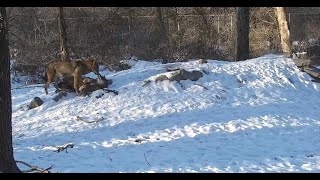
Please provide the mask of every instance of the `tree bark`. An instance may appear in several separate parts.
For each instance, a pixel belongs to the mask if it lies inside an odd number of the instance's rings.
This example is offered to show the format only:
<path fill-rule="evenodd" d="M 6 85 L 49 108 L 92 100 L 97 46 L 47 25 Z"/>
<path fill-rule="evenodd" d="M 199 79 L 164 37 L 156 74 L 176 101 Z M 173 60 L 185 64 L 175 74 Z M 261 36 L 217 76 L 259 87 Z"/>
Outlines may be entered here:
<path fill-rule="evenodd" d="M 6 18 L 6 11 L 5 7 L 1 7 L 0 10 L 0 88 L 0 147 L 0 172 L 9 173 L 17 173 L 21 172 L 17 166 L 13 156 L 12 135 L 12 121 L 11 123 L 12 113 L 11 85 L 10 76 L 10 60 L 8 44 L 8 32 Z"/>
<path fill-rule="evenodd" d="M 196 7 L 195 10 L 201 17 L 202 20 L 204 24 L 205 35 L 203 36 L 205 37 L 209 40 L 206 42 L 211 43 L 211 36 L 210 31 L 211 33 L 208 21 L 205 15 L 206 15 L 206 12 L 201 8 L 203 7 Z"/>
<path fill-rule="evenodd" d="M 174 28 L 173 29 L 173 33 L 171 33 L 169 32 L 170 35 L 168 36 L 171 36 L 172 41 L 171 41 L 174 47 L 176 47 L 176 50 L 179 51 L 180 51 L 180 46 L 182 39 L 181 41 L 180 32 L 180 28 L 178 14 L 179 16 L 178 12 L 178 8 L 180 7 L 174 7 L 173 13 L 174 11 L 174 13 L 172 17 L 173 19 Z M 174 36 L 177 35 L 176 37 Z"/>
<path fill-rule="evenodd" d="M 58 9 L 58 21 L 60 33 L 60 45 L 61 57 L 62 61 L 69 61 L 69 55 L 67 47 L 67 43 L 66 28 L 66 24 L 65 22 L 63 9 L 64 8 L 60 7 Z"/>
<path fill-rule="evenodd" d="M 284 7 L 275 7 L 275 12 L 277 16 L 279 29 L 280 37 L 281 39 L 282 51 L 285 53 L 291 54 L 291 50 L 290 33 L 286 17 L 286 15 Z"/>
<path fill-rule="evenodd" d="M 157 7 L 156 11 L 156 15 L 159 29 L 160 29 L 161 40 L 167 41 L 168 39 L 167 31 L 163 20 L 162 10 L 161 7 Z"/>
<path fill-rule="evenodd" d="M 236 44 L 235 51 L 236 49 L 235 56 L 235 61 L 239 61 L 249 59 L 249 7 L 237 7 L 236 20 Z"/>

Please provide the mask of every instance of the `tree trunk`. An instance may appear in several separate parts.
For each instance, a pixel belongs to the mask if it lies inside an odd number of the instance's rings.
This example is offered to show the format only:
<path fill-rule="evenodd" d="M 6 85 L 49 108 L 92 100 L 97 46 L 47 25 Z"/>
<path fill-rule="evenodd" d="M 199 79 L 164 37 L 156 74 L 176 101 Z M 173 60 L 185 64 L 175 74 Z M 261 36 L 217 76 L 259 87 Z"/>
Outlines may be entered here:
<path fill-rule="evenodd" d="M 168 57 L 169 54 L 171 54 L 170 50 L 172 49 L 167 47 L 171 46 L 170 45 L 168 36 L 167 29 L 164 22 L 163 17 L 163 12 L 161 7 L 157 7 L 156 10 L 155 15 L 156 13 L 156 18 L 155 20 L 157 24 L 156 35 L 157 35 L 157 39 L 154 39 L 153 43 L 152 41 L 151 43 L 155 45 L 154 48 L 154 54 L 159 57 L 164 57 L 164 58 Z"/>
<path fill-rule="evenodd" d="M 275 12 L 277 16 L 279 29 L 280 37 L 281 39 L 282 51 L 285 53 L 291 54 L 291 49 L 290 34 L 287 21 L 286 18 L 286 14 L 284 8 L 285 7 L 275 7 Z"/>
<path fill-rule="evenodd" d="M 167 41 L 168 39 L 167 33 L 163 19 L 162 11 L 161 7 L 157 7 L 156 13 L 156 17 L 157 19 L 158 25 L 160 32 L 159 32 L 161 36 L 161 40 Z"/>
<path fill-rule="evenodd" d="M 235 56 L 235 61 L 239 61 L 249 59 L 249 7 L 237 7 L 236 20 L 236 44 L 235 51 L 236 49 Z"/>
<path fill-rule="evenodd" d="M 58 9 L 58 21 L 60 33 L 60 45 L 61 57 L 62 61 L 69 61 L 69 55 L 67 47 L 67 43 L 66 28 L 66 24 L 64 18 L 64 14 L 63 9 L 64 8 L 60 7 Z"/>
<path fill-rule="evenodd" d="M 205 36 L 207 40 L 207 44 L 210 44 L 211 42 L 211 33 L 208 21 L 206 17 L 206 12 L 201 8 L 203 7 L 196 7 L 195 10 L 197 13 L 198 14 L 200 15 L 202 20 L 204 24 L 204 28 L 203 28 L 205 33 L 204 36 L 204 38 Z"/>
<path fill-rule="evenodd" d="M 181 38 L 180 37 L 180 28 L 178 16 L 179 15 L 178 12 L 178 8 L 180 7 L 175 7 L 174 9 L 174 13 L 172 17 L 173 18 L 173 22 L 174 26 L 173 33 L 170 33 L 173 39 L 173 46 L 177 48 L 175 49 L 178 51 L 180 51 Z M 177 35 L 175 38 L 174 35 Z"/>
<path fill-rule="evenodd" d="M 0 88 L 0 147 L 0 172 L 9 173 L 16 173 L 21 172 L 17 166 L 13 156 L 12 137 L 12 128 L 11 119 L 12 115 L 11 92 L 10 69 L 10 60 L 8 44 L 8 34 L 6 18 L 6 11 L 5 7 L 1 7 L 0 10 Z"/>

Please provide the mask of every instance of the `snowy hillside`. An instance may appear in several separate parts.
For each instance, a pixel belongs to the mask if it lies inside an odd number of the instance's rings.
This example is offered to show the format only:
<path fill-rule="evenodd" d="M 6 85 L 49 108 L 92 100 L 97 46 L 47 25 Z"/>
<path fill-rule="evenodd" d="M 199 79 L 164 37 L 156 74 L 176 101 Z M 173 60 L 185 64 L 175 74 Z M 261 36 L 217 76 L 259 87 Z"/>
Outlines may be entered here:
<path fill-rule="evenodd" d="M 45 95 L 43 87 L 29 87 L 12 90 L 13 99 L 13 141 L 15 158 L 43 168 L 53 166 L 52 172 L 320 172 L 320 85 L 312 82 L 310 77 L 298 69 L 291 60 L 280 55 L 268 55 L 242 62 L 232 62 L 209 60 L 207 64 L 200 64 L 196 61 L 167 64 L 139 61 L 131 69 L 115 73 L 101 72 L 114 82 L 109 88 L 119 91 L 119 96 L 109 93 L 97 98 L 103 91 L 96 91 L 89 97 L 78 97 L 73 93 L 56 102 L 51 99 L 55 96 L 53 85 L 50 86 L 49 95 Z M 166 68 L 183 68 L 187 70 L 200 70 L 206 73 L 197 81 L 181 81 L 181 85 L 174 81 L 152 82 L 160 74 L 170 74 Z M 44 101 L 42 106 L 27 111 L 25 107 L 36 95 Z M 56 153 L 56 146 L 73 143 L 75 147 Z M 142 87 L 145 80 L 152 80 L 149 85 Z M 18 164 L 21 169 L 28 169 L 24 165 Z M 87 123 L 83 121 L 98 121 L 94 123 Z M 84 120 L 77 120 L 77 116 Z"/>

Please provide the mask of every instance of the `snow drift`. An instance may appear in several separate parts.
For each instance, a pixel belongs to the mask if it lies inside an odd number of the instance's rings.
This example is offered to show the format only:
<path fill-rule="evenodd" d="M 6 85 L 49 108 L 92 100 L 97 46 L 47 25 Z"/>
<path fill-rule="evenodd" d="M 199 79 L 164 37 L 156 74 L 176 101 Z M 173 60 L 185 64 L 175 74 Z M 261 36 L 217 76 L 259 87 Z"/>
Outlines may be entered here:
<path fill-rule="evenodd" d="M 119 91 L 119 95 L 96 90 L 90 97 L 79 97 L 71 93 L 58 102 L 51 100 L 55 96 L 53 85 L 49 90 L 49 95 L 45 95 L 43 87 L 29 87 L 12 90 L 13 99 L 13 141 L 15 158 L 42 167 L 53 166 L 52 172 L 320 172 L 320 135 L 319 122 L 320 103 L 319 84 L 314 83 L 308 75 L 300 71 L 290 59 L 283 56 L 270 54 L 265 56 L 241 62 L 231 62 L 211 60 L 204 64 L 195 61 L 164 64 L 139 60 L 133 64 L 131 69 L 113 73 L 106 71 L 101 73 L 114 82 L 109 88 Z M 167 68 L 182 68 L 189 71 L 198 70 L 203 71 L 203 76 L 197 81 L 152 81 L 158 76 L 162 74 L 170 75 Z M 42 106 L 29 110 L 24 108 L 36 95 L 45 102 Z M 67 152 L 54 152 L 56 146 L 72 142 L 74 147 Z M 147 79 L 152 82 L 147 86 L 142 86 Z M 84 121 L 95 121 L 100 120 L 95 123 L 85 123 Z M 81 117 L 82 121 L 78 121 L 76 117 Z M 22 170 L 26 167 L 18 165 Z M 94 77 L 93 73 L 88 75 Z"/>

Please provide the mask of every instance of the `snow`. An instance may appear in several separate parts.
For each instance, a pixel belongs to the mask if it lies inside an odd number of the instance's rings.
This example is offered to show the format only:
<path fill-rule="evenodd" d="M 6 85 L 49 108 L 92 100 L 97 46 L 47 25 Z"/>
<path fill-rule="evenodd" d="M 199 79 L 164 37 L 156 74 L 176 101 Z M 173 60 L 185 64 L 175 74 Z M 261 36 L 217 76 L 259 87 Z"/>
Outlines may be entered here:
<path fill-rule="evenodd" d="M 79 97 L 71 93 L 57 102 L 51 100 L 55 95 L 53 85 L 49 89 L 49 94 L 45 95 L 43 87 L 29 86 L 12 90 L 13 112 L 12 122 L 13 126 L 13 142 L 15 159 L 27 162 L 30 164 L 45 168 L 53 166 L 52 172 L 68 173 L 73 172 L 320 172 L 320 123 L 319 119 L 320 105 L 319 84 L 312 82 L 310 77 L 295 66 L 292 60 L 281 55 L 269 54 L 261 57 L 241 62 L 229 62 L 209 59 L 207 64 L 201 64 L 197 61 L 181 62 L 165 64 L 136 60 L 131 69 L 118 72 L 101 71 L 101 73 L 114 81 L 110 88 L 120 92 L 117 96 L 112 93 L 105 94 L 100 90 L 87 97 Z M 171 75 L 166 68 L 183 68 L 187 70 L 200 70 L 206 73 L 197 81 L 185 80 L 180 83 L 166 81 L 154 83 L 154 79 L 161 74 Z M 40 97 L 44 102 L 42 106 L 29 110 L 23 108 L 35 97 Z M 56 146 L 61 146 L 71 142 L 75 147 L 56 153 Z M 150 84 L 142 86 L 146 80 L 151 80 Z M 18 164 L 21 169 L 28 169 L 24 165 Z M 83 121 L 99 121 L 95 123 L 87 123 Z M 77 121 L 77 116 L 81 117 L 82 121 Z M 95 77 L 94 73 L 88 76 Z"/>

